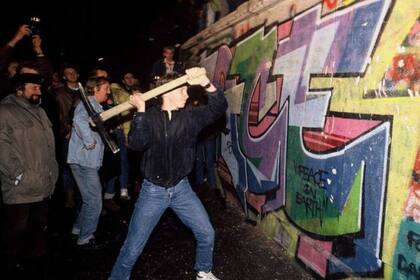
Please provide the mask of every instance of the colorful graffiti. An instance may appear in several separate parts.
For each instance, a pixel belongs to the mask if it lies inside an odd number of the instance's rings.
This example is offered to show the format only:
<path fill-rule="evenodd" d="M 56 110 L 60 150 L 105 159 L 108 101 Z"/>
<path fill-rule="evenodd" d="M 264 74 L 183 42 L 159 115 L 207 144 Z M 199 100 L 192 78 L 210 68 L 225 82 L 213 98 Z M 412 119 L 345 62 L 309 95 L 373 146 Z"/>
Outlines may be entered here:
<path fill-rule="evenodd" d="M 412 174 L 412 176 L 409 188 L 409 193 L 405 209 L 404 217 L 400 227 L 400 231 L 394 259 L 394 267 L 396 267 L 393 275 L 394 279 L 420 279 L 420 176 L 420 152 L 418 150 Z"/>
<path fill-rule="evenodd" d="M 323 14 L 331 13 L 332 12 L 336 11 L 337 9 L 345 7 L 353 3 L 358 0 L 324 0 L 323 2 L 323 6 L 322 10 Z"/>
<path fill-rule="evenodd" d="M 365 97 L 368 98 L 404 97 L 420 97 L 420 60 L 417 55 L 420 47 L 420 20 L 418 19 L 412 27 L 410 31 L 398 49 L 398 53 L 392 58 L 392 62 L 389 68 L 386 72 L 382 81 L 379 85 L 377 89 L 369 91 L 368 92 Z"/>
<path fill-rule="evenodd" d="M 323 0 L 307 0 L 315 5 L 290 16 L 274 22 L 257 24 L 250 18 L 232 25 L 233 30 L 239 26 L 247 26 L 240 32 L 235 32 L 227 46 L 222 43 L 215 49 L 211 48 L 202 53 L 201 65 L 205 67 L 216 85 L 224 89 L 228 101 L 227 124 L 230 134 L 221 135 L 219 173 L 226 189 L 238 199 L 249 218 L 264 221 L 265 217 L 278 217 L 278 225 L 274 232 L 276 240 L 303 263 L 325 278 L 343 278 L 349 276 L 406 279 L 418 279 L 420 275 L 420 231 L 418 227 L 420 212 L 418 188 L 420 172 L 420 159 L 415 167 L 403 218 L 386 218 L 399 206 L 395 200 L 386 199 L 396 192 L 397 182 L 407 178 L 402 171 L 411 158 L 410 152 L 414 144 L 408 141 L 394 142 L 407 136 L 412 141 L 419 130 L 413 126 L 420 123 L 403 115 L 408 112 L 415 116 L 416 103 L 368 103 L 383 101 L 377 97 L 419 96 L 419 16 L 415 14 L 414 4 L 400 0 L 331 1 Z M 390 37 L 398 41 L 393 48 Z M 398 149 L 403 149 L 404 158 L 400 153 Z"/>

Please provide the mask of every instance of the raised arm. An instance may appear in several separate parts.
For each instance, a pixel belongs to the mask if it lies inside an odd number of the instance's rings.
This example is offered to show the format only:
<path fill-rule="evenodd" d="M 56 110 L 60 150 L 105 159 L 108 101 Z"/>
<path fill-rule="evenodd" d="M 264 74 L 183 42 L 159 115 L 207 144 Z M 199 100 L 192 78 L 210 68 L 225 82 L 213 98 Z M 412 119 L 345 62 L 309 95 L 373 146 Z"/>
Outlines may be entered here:
<path fill-rule="evenodd" d="M 201 129 L 217 120 L 217 119 L 221 117 L 226 110 L 228 106 L 227 101 L 225 97 L 224 92 L 218 89 L 210 82 L 209 78 L 205 75 L 196 75 L 196 73 L 201 68 L 192 68 L 186 70 L 186 74 L 191 78 L 187 79 L 187 83 L 191 85 L 199 85 L 203 87 L 206 91 L 208 96 L 208 104 L 205 106 L 201 106 L 193 110 L 194 121 L 199 127 L 197 128 Z"/>
<path fill-rule="evenodd" d="M 130 132 L 128 138 L 128 145 L 131 149 L 135 150 L 140 151 L 147 149 L 150 143 L 151 136 L 151 132 L 146 120 L 145 102 L 140 95 L 136 94 L 130 96 L 130 103 L 138 109 L 134 116 Z"/>
<path fill-rule="evenodd" d="M 7 63 L 7 62 L 13 51 L 16 44 L 24 38 L 24 36 L 29 36 L 30 32 L 29 26 L 27 25 L 21 25 L 17 30 L 14 36 L 13 37 L 7 44 L 0 48 L 0 71 L 4 69 L 6 67 Z"/>

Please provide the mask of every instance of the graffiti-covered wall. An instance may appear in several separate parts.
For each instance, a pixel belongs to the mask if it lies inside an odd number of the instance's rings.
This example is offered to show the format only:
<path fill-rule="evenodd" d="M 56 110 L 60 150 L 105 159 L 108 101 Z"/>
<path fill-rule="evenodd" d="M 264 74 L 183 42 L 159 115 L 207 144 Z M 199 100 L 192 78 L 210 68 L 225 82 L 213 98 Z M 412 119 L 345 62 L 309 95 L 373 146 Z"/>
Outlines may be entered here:
<path fill-rule="evenodd" d="M 248 217 L 257 221 L 267 234 L 274 239 L 299 261 L 322 277 L 329 278 L 363 277 L 393 279 L 420 279 L 420 14 L 420 2 L 416 0 L 293 0 L 273 1 L 260 0 L 246 2 L 234 12 L 185 43 L 182 48 L 195 60 L 205 67 L 216 85 L 224 89 L 228 100 L 227 127 L 231 133 L 221 135 L 221 154 L 218 170 L 224 189 L 237 199 Z"/>

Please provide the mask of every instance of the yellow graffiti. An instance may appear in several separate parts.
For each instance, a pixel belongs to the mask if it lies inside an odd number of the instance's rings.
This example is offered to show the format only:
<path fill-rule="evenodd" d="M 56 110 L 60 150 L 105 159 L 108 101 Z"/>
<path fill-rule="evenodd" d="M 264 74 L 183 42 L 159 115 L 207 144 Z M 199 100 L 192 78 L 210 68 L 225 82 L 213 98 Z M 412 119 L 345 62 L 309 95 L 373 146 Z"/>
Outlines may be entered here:
<path fill-rule="evenodd" d="M 313 78 L 310 85 L 311 89 L 322 88 L 333 88 L 330 111 L 349 112 L 365 114 L 393 115 L 393 126 L 392 130 L 387 197 L 392 199 L 387 199 L 384 227 L 383 256 L 382 260 L 387 264 L 391 264 L 398 235 L 400 221 L 403 216 L 404 204 L 407 198 L 409 182 L 417 150 L 420 143 L 419 139 L 420 117 L 419 119 L 420 97 L 404 97 L 369 99 L 363 98 L 367 91 L 378 89 L 394 57 L 419 15 L 419 8 L 418 1 L 396 1 L 389 18 L 384 24 L 384 28 L 377 44 L 369 65 L 363 77 L 346 78 L 336 77 Z M 388 279 L 391 275 L 391 266 L 385 266 L 385 278 Z"/>

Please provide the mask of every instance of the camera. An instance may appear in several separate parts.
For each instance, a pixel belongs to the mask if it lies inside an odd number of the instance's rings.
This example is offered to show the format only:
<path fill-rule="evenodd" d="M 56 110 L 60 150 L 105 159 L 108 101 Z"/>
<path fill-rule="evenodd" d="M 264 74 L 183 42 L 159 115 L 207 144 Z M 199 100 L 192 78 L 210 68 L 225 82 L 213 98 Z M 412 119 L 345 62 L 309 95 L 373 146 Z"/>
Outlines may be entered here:
<path fill-rule="evenodd" d="M 40 21 L 41 21 L 39 17 L 31 17 L 30 20 L 29 24 L 29 28 L 31 32 L 31 36 L 38 35 L 40 34 Z"/>

